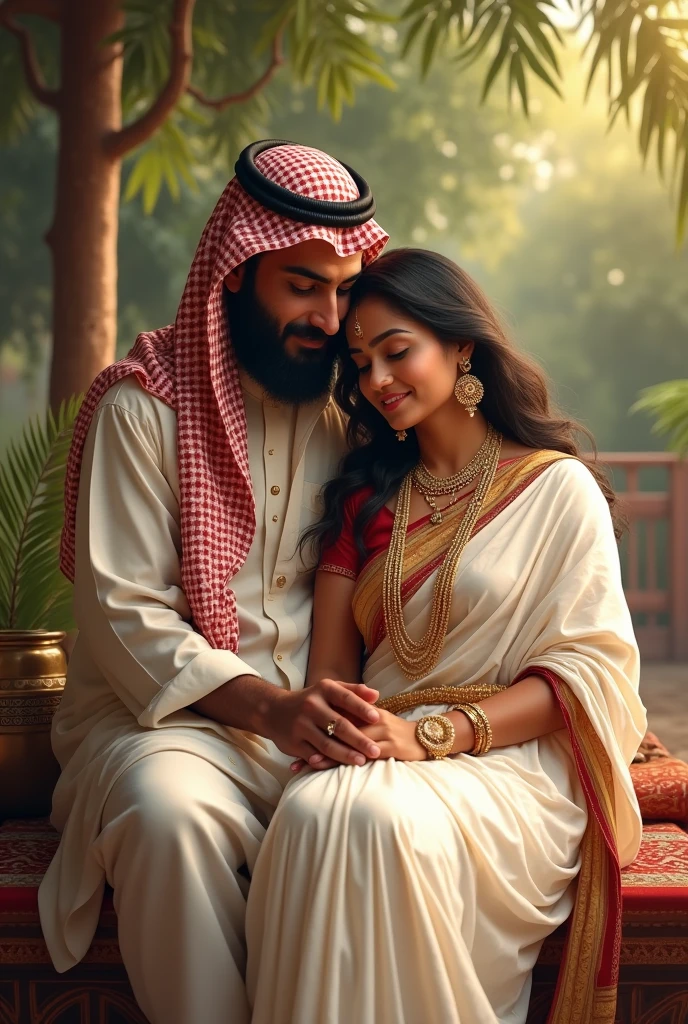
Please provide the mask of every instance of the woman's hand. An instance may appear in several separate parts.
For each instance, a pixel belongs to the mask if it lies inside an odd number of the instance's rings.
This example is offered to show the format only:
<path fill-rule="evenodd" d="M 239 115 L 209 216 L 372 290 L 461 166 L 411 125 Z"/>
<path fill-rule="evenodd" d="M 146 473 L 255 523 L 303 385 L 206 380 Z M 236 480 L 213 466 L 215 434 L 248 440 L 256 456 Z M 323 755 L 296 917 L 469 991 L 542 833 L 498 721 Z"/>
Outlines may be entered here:
<path fill-rule="evenodd" d="M 380 751 L 377 757 L 368 759 L 373 760 L 394 758 L 403 761 L 417 761 L 427 759 L 427 752 L 416 738 L 416 722 L 407 720 L 378 708 L 380 717 L 376 724 L 359 726 L 361 732 L 371 741 L 376 744 Z M 302 760 L 295 761 L 290 767 L 294 773 L 300 771 L 306 764 L 315 770 L 323 770 L 332 767 L 339 763 L 316 753 L 306 762 Z"/>

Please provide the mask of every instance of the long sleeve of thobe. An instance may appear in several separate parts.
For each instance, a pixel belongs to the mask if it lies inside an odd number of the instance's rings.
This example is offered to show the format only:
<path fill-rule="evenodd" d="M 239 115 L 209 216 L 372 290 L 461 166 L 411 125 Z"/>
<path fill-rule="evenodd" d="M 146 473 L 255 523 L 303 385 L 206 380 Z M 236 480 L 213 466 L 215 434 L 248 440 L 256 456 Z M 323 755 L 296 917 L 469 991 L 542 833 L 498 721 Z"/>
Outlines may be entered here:
<path fill-rule="evenodd" d="M 166 719 L 232 678 L 245 674 L 260 675 L 232 652 L 213 648 L 192 626 L 190 609 L 181 582 L 181 545 L 176 456 L 176 416 L 159 402 L 141 407 L 141 416 L 116 404 L 102 404 L 93 419 L 83 457 L 76 530 L 75 612 L 82 639 L 86 638 L 93 659 L 117 695 L 142 726 L 155 727 L 165 724 Z"/>

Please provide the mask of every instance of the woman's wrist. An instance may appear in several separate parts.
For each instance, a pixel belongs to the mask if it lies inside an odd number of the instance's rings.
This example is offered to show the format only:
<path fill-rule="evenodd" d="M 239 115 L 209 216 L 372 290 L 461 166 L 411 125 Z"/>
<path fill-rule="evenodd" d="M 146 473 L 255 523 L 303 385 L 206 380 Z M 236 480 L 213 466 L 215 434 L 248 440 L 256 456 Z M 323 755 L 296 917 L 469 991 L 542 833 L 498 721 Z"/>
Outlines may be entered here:
<path fill-rule="evenodd" d="M 446 712 L 446 717 L 452 722 L 455 732 L 455 738 L 451 753 L 453 754 L 470 752 L 473 748 L 475 744 L 475 732 L 472 724 L 470 720 L 463 712 Z"/>

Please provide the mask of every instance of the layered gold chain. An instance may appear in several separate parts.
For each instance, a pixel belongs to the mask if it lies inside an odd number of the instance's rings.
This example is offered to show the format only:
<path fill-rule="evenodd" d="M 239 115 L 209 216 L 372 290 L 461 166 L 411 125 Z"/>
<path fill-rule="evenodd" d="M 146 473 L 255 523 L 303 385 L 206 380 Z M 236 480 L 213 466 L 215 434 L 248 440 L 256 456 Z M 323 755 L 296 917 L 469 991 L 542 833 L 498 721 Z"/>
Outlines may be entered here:
<path fill-rule="evenodd" d="M 454 584 L 462 552 L 471 535 L 496 472 L 502 443 L 502 435 L 489 425 L 486 440 L 478 454 L 481 460 L 480 477 L 458 528 L 437 574 L 433 594 L 430 624 L 424 636 L 418 642 L 411 639 L 405 628 L 401 591 L 402 587 L 405 544 L 408 526 L 413 477 L 413 472 L 407 474 L 400 489 L 395 514 L 390 545 L 386 559 L 383 582 L 383 613 L 388 637 L 396 659 L 405 675 L 414 680 L 424 677 L 438 662 L 447 632 Z"/>
<path fill-rule="evenodd" d="M 413 480 L 418 489 L 435 496 L 453 493 L 467 486 L 483 470 L 486 453 L 489 449 L 492 437 L 497 433 L 489 423 L 488 430 L 484 441 L 477 453 L 465 467 L 457 473 L 447 477 L 437 477 L 428 470 L 422 459 L 412 471 Z"/>

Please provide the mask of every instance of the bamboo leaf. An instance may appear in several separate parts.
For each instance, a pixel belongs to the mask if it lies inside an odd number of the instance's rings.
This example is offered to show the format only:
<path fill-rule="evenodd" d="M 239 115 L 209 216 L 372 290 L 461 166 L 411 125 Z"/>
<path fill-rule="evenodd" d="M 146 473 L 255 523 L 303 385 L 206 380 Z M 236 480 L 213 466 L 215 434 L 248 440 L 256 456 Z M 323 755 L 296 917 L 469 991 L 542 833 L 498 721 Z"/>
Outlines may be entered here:
<path fill-rule="evenodd" d="M 507 25 L 503 33 L 499 49 L 496 56 L 489 69 L 484 83 L 481 97 L 481 101 L 484 101 L 508 54 L 511 42 L 511 26 Z"/>
<path fill-rule="evenodd" d="M 685 236 L 688 217 L 688 120 L 687 127 L 684 127 L 683 138 L 683 168 L 679 185 L 677 219 L 676 232 L 677 244 L 681 244 Z"/>
<path fill-rule="evenodd" d="M 546 69 L 538 59 L 518 29 L 514 29 L 514 38 L 518 44 L 518 52 L 527 62 L 535 74 L 557 94 L 561 97 L 561 93 L 559 88 Z M 521 69 L 519 74 L 523 75 L 522 63 L 519 61 Z"/>
<path fill-rule="evenodd" d="M 420 14 L 409 28 L 403 44 L 401 54 L 402 58 L 406 57 L 412 48 L 415 41 L 426 22 L 425 14 Z"/>
<path fill-rule="evenodd" d="M 513 52 L 510 63 L 510 78 L 515 81 L 518 89 L 525 114 L 528 116 L 528 99 L 526 82 L 522 64 L 521 54 L 518 52 Z"/>

